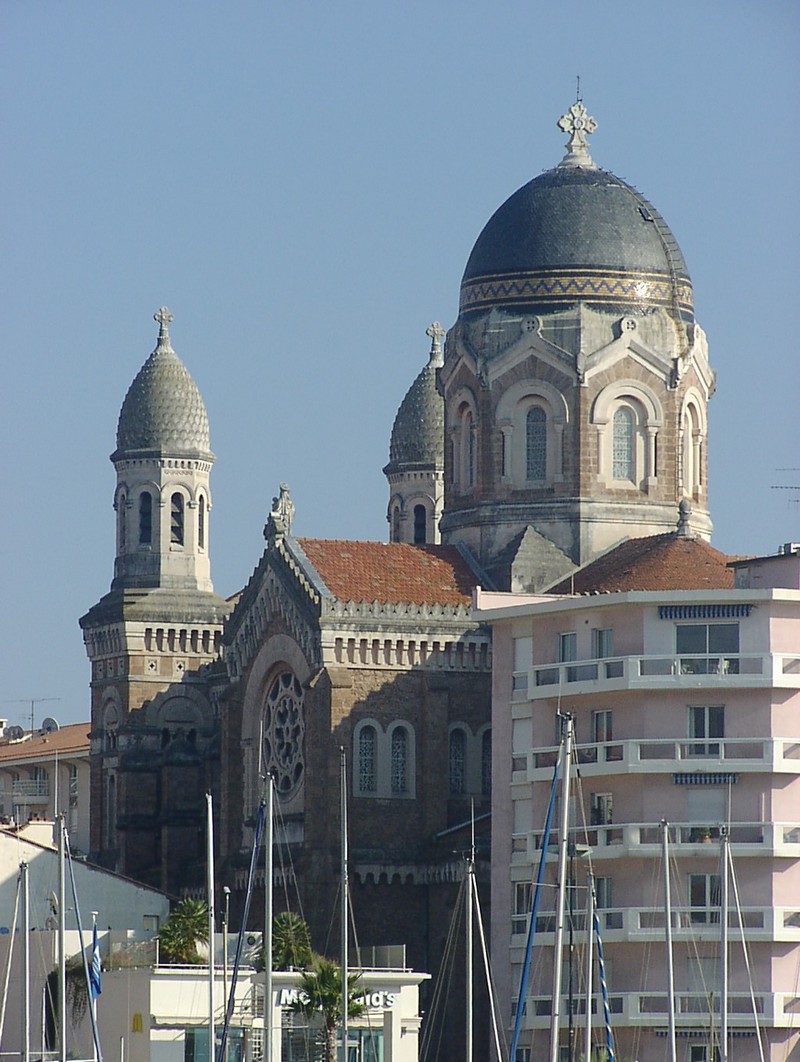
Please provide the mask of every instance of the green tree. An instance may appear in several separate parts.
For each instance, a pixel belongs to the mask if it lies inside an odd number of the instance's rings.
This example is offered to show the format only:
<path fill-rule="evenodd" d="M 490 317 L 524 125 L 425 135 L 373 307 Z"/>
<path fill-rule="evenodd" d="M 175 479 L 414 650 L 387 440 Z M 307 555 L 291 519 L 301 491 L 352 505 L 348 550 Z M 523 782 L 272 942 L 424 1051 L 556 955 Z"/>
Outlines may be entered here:
<path fill-rule="evenodd" d="M 337 1062 L 336 1047 L 336 1030 L 342 1019 L 342 970 L 330 960 L 320 958 L 313 969 L 302 973 L 299 985 L 299 998 L 291 1004 L 289 1009 L 308 1017 L 321 1013 L 323 1021 L 326 1062 Z M 348 1018 L 356 1018 L 366 1011 L 365 1005 L 358 998 L 362 991 L 360 976 L 354 973 L 348 976 Z"/>
<path fill-rule="evenodd" d="M 169 963 L 182 964 L 198 964 L 204 961 L 197 951 L 197 942 L 208 943 L 208 908 L 205 902 L 186 898 L 179 902 L 163 926 L 159 935 L 161 957 Z"/>
<path fill-rule="evenodd" d="M 312 965 L 313 957 L 308 924 L 294 912 L 282 912 L 275 916 L 273 923 L 272 956 L 272 967 L 277 970 L 304 969 Z"/>

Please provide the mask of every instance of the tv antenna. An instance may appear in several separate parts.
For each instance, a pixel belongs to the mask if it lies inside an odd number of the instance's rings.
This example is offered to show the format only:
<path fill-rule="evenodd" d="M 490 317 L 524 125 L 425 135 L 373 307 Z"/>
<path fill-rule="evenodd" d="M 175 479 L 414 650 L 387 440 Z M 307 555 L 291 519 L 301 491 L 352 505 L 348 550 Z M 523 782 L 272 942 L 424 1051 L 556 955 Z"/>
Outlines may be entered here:
<path fill-rule="evenodd" d="M 3 703 L 12 704 L 23 704 L 30 705 L 30 729 L 32 734 L 35 729 L 35 706 L 40 703 L 61 701 L 61 698 L 55 697 L 50 698 L 28 698 L 16 700 L 8 700 Z"/>
<path fill-rule="evenodd" d="M 772 484 L 769 489 L 795 492 L 797 496 L 789 498 L 788 505 L 800 505 L 800 484 L 796 483 L 788 483 L 784 484 Z M 791 473 L 795 474 L 800 473 L 800 468 L 788 467 L 774 469 L 778 473 Z"/>

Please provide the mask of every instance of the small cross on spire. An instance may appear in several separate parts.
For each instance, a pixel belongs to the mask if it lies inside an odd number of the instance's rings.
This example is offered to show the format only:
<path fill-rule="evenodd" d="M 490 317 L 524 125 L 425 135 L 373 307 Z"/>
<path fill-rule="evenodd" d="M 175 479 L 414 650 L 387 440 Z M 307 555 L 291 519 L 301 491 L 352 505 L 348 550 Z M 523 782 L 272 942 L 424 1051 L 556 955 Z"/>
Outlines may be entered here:
<path fill-rule="evenodd" d="M 164 343 L 169 344 L 169 336 L 168 325 L 175 318 L 164 305 L 161 309 L 154 314 L 154 319 L 159 325 L 159 334 L 158 338 L 159 344 Z"/>
<path fill-rule="evenodd" d="M 588 150 L 587 136 L 593 133 L 597 127 L 595 119 L 589 115 L 584 105 L 579 99 L 559 120 L 557 124 L 560 129 L 571 136 L 567 144 L 567 154 L 559 165 L 571 167 L 581 166 L 595 168 Z"/>
<path fill-rule="evenodd" d="M 432 340 L 430 355 L 430 359 L 437 362 L 441 361 L 442 355 L 442 339 L 445 337 L 446 333 L 439 321 L 435 321 L 426 329 L 426 333 Z"/>

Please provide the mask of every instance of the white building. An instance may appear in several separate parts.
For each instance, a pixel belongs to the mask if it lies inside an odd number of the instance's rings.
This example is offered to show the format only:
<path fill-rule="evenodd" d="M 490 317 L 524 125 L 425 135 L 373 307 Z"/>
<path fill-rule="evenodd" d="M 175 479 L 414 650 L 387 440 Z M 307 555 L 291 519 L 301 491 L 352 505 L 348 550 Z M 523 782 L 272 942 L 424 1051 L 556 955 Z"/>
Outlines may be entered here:
<path fill-rule="evenodd" d="M 571 792 L 573 842 L 592 860 L 605 949 L 612 1024 L 620 1058 L 654 1062 L 667 1058 L 668 1013 L 665 896 L 660 823 L 670 823 L 677 1040 L 679 1062 L 709 1062 L 720 1057 L 721 989 L 721 829 L 727 827 L 750 970 L 742 955 L 736 898 L 731 886 L 728 1013 L 730 1062 L 757 1060 L 755 1007 L 767 1060 L 784 1062 L 800 1053 L 800 549 L 791 546 L 779 556 L 732 563 L 684 529 L 674 534 L 627 541 L 545 595 L 478 594 L 476 616 L 493 625 L 493 720 L 492 949 L 500 998 L 512 1001 L 504 1017 L 511 1029 L 518 1005 L 532 887 L 537 871 L 558 743 L 558 713 L 569 713 L 574 723 L 580 779 Z M 537 921 L 537 957 L 526 996 L 519 1061 L 546 1056 L 551 1018 L 554 934 L 555 858 L 548 860 L 545 892 Z M 571 870 L 582 937 L 587 858 L 585 854 Z M 582 959 L 575 974 L 576 1027 L 583 1036 Z M 566 1052 L 568 1004 L 565 972 L 560 1044 Z M 602 1025 L 598 994 L 594 994 L 595 1025 Z"/>

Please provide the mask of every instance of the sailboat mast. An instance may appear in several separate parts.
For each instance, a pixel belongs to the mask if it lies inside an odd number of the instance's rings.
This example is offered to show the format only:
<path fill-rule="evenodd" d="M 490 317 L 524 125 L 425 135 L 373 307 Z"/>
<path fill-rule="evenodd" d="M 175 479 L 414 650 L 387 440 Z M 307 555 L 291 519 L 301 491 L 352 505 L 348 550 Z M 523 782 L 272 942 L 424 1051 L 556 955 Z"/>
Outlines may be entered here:
<path fill-rule="evenodd" d="M 215 918 L 214 887 L 215 889 L 213 817 L 213 805 L 211 793 L 206 793 L 207 809 L 207 890 L 208 924 L 208 1027 L 209 1044 L 208 1057 L 212 1061 L 215 1057 L 215 957 L 214 952 Z"/>
<path fill-rule="evenodd" d="M 341 953 L 342 975 L 341 989 L 342 999 L 342 1035 L 343 1057 L 347 1059 L 349 994 L 348 987 L 348 930 L 349 908 L 348 854 L 347 833 L 347 780 L 345 748 L 341 746 L 340 752 L 341 808 Z"/>
<path fill-rule="evenodd" d="M 265 902 L 264 925 L 264 960 L 265 982 L 264 1005 L 264 1023 L 265 1037 L 264 1056 L 265 1062 L 272 1062 L 273 1019 L 272 1002 L 273 988 L 272 965 L 273 941 L 273 919 L 272 915 L 273 901 L 273 802 L 274 796 L 272 775 L 265 771 L 266 807 L 265 858 Z"/>
<path fill-rule="evenodd" d="M 573 735 L 573 721 L 571 715 L 561 715 L 562 728 L 565 735 L 562 786 L 562 799 L 559 840 L 558 891 L 554 948 L 552 994 L 550 1049 L 550 1062 L 558 1062 L 559 1054 L 559 1030 L 561 1007 L 562 954 L 564 931 L 569 823 L 569 797 L 570 775 Z"/>
<path fill-rule="evenodd" d="M 729 883 L 729 838 L 727 826 L 723 825 L 721 829 L 721 889 L 720 902 L 721 910 L 720 914 L 721 934 L 721 993 L 720 1056 L 720 1062 L 728 1062 L 728 1004 L 729 984 L 728 933 Z"/>
<path fill-rule="evenodd" d="M 30 1058 L 30 900 L 28 865 L 24 860 L 20 865 L 20 876 L 22 899 L 23 960 L 22 978 L 23 1032 L 24 1039 L 23 1046 L 23 1062 L 29 1062 Z"/>
<path fill-rule="evenodd" d="M 471 803 L 471 840 L 470 851 L 467 863 L 467 870 L 465 900 L 465 918 L 466 946 L 465 969 L 466 993 L 466 1031 L 465 1054 L 466 1062 L 472 1062 L 473 1055 L 473 884 L 475 865 L 474 799 Z"/>
<path fill-rule="evenodd" d="M 594 933 L 594 909 L 595 905 L 594 876 L 590 869 L 587 878 L 587 939 L 586 962 L 586 1016 L 585 1059 L 591 1059 L 592 1034 L 593 953 Z"/>
<path fill-rule="evenodd" d="M 60 1062 L 67 1062 L 67 1014 L 66 991 L 66 928 L 65 827 L 63 815 L 59 815 L 56 821 L 58 836 L 58 1024 L 59 1056 Z"/>
<path fill-rule="evenodd" d="M 672 907 L 671 900 L 668 833 L 669 825 L 666 820 L 662 820 L 662 853 L 664 868 L 665 911 L 665 933 L 667 960 L 668 994 L 668 1034 L 670 1053 L 670 1062 L 677 1062 L 677 1054 L 675 1020 L 675 1003 L 672 922 Z"/>

